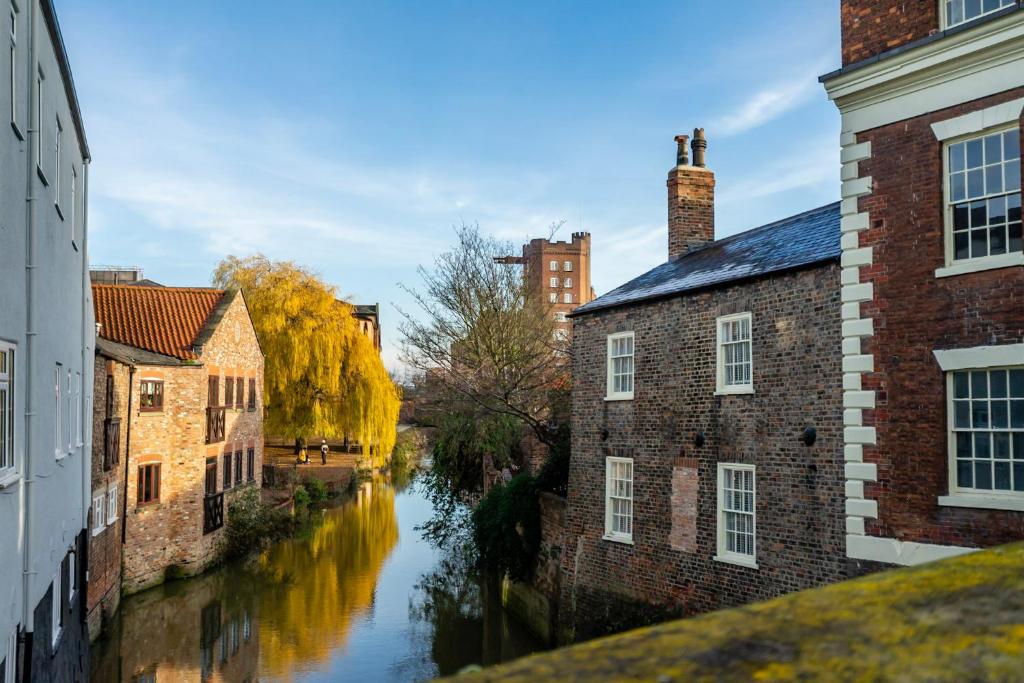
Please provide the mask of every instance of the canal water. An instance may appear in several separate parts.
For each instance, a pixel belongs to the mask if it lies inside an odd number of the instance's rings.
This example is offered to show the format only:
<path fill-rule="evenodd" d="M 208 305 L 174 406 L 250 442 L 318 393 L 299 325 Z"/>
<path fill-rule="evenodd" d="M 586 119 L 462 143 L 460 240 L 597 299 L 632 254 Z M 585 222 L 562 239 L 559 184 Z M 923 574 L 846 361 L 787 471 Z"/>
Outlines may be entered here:
<path fill-rule="evenodd" d="M 491 665 L 542 649 L 542 645 L 502 610 L 496 585 L 476 578 L 459 556 L 436 549 L 415 529 L 432 517 L 432 505 L 415 483 L 398 488 L 382 481 L 364 484 L 354 497 L 339 506 L 314 513 L 308 530 L 246 562 L 230 564 L 196 578 L 173 582 L 125 599 L 106 639 L 97 641 L 91 650 L 94 683 L 187 681 L 421 681 L 452 674 L 471 664 Z"/>

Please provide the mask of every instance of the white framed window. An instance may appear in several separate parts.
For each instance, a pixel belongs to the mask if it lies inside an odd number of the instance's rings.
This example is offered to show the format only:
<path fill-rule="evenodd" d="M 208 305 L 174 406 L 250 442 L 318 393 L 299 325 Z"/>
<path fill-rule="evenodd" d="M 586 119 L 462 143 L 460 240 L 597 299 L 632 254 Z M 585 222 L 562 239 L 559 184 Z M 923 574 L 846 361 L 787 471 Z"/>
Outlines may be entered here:
<path fill-rule="evenodd" d="M 718 318 L 716 322 L 717 332 L 717 393 L 724 394 L 753 393 L 752 366 L 752 313 L 742 313 Z"/>
<path fill-rule="evenodd" d="M 15 442 L 14 438 L 16 422 L 15 381 L 15 346 L 4 342 L 0 342 L 0 482 L 16 474 Z"/>
<path fill-rule="evenodd" d="M 563 266 L 564 271 L 567 272 L 571 272 L 573 269 L 573 265 L 571 261 L 564 261 Z"/>
<path fill-rule="evenodd" d="M 945 28 L 956 26 L 1016 4 L 1016 0 L 941 0 L 944 7 Z"/>
<path fill-rule="evenodd" d="M 634 398 L 634 346 L 635 336 L 632 331 L 609 335 L 607 339 L 607 400 L 628 400 Z"/>
<path fill-rule="evenodd" d="M 77 582 L 77 552 L 73 549 L 67 554 L 68 562 L 68 582 L 69 586 L 68 595 L 68 599 L 69 605 L 73 600 L 78 587 Z"/>
<path fill-rule="evenodd" d="M 970 262 L 1024 252 L 1021 217 L 1021 158 L 1019 130 L 1015 121 L 1013 127 L 951 142 L 946 145 L 946 264 Z"/>
<path fill-rule="evenodd" d="M 62 160 L 62 147 L 63 129 L 59 116 L 55 120 L 54 171 L 54 203 L 61 219 L 63 219 L 63 214 L 61 208 L 61 180 L 62 174 L 61 170 Z"/>
<path fill-rule="evenodd" d="M 17 58 L 18 28 L 18 18 L 19 12 L 17 6 L 12 2 L 10 5 L 9 15 L 10 21 L 9 31 L 10 45 L 10 65 L 9 84 L 10 108 L 10 121 L 16 132 L 18 131 L 17 110 L 18 112 L 17 99 L 17 77 L 18 73 Z"/>
<path fill-rule="evenodd" d="M 949 421 L 950 492 L 994 496 L 1024 498 L 1024 366 L 947 372 L 947 389 Z"/>
<path fill-rule="evenodd" d="M 56 457 L 61 458 L 64 454 L 62 447 L 61 429 L 62 421 L 62 367 L 58 362 L 55 372 L 55 409 L 54 420 L 55 452 Z"/>
<path fill-rule="evenodd" d="M 77 237 L 77 226 L 76 222 L 77 214 L 77 194 L 78 176 L 76 167 L 72 164 L 71 173 L 70 196 L 70 204 L 69 208 L 70 214 L 70 232 L 72 244 L 77 247 L 76 243 Z"/>
<path fill-rule="evenodd" d="M 66 452 L 70 454 L 73 450 L 73 430 L 72 426 L 74 419 L 72 371 L 68 369 L 65 376 L 65 391 L 64 398 L 65 402 L 64 419 L 64 443 L 66 447 Z"/>
<path fill-rule="evenodd" d="M 62 631 L 63 613 L 63 604 L 62 585 L 63 561 L 58 567 L 52 583 L 51 624 L 51 643 L 53 647 L 56 647 Z"/>
<path fill-rule="evenodd" d="M 566 313 L 560 311 L 553 314 L 553 318 L 555 322 L 562 323 L 567 322 L 568 318 Z"/>
<path fill-rule="evenodd" d="M 118 488 L 117 484 L 112 484 L 108 490 L 107 495 L 107 506 L 106 523 L 109 525 L 115 523 L 118 517 Z"/>
<path fill-rule="evenodd" d="M 718 488 L 717 553 L 715 559 L 717 560 L 756 568 L 756 486 L 754 465 L 718 463 Z"/>
<path fill-rule="evenodd" d="M 94 536 L 103 531 L 106 525 L 106 498 L 104 492 L 93 497 L 93 525 L 92 532 Z"/>
<path fill-rule="evenodd" d="M 45 185 L 46 182 L 45 175 L 42 169 L 42 133 L 43 111 L 43 90 L 45 78 L 41 70 L 37 73 L 36 93 L 35 132 L 35 150 L 37 170 Z"/>
<path fill-rule="evenodd" d="M 563 302 L 566 304 L 571 304 L 573 301 L 573 297 L 572 293 L 566 292 L 563 295 Z"/>
<path fill-rule="evenodd" d="M 566 277 L 563 282 L 563 287 L 566 288 L 570 288 L 573 286 L 572 282 L 572 278 Z"/>
<path fill-rule="evenodd" d="M 552 259 L 549 263 L 549 268 L 551 272 L 557 272 L 559 268 L 559 266 L 558 261 Z"/>
<path fill-rule="evenodd" d="M 558 286 L 558 278 L 556 277 L 551 277 L 549 280 L 549 286 L 552 288 L 557 288 Z"/>
<path fill-rule="evenodd" d="M 83 426 L 84 418 L 82 396 L 82 377 L 80 372 L 76 372 L 74 388 L 75 390 L 75 411 L 74 415 L 75 423 L 75 442 L 77 447 L 81 447 L 84 445 L 83 434 Z"/>
<path fill-rule="evenodd" d="M 549 302 L 553 304 L 557 303 L 558 301 L 558 296 L 557 292 L 550 292 L 549 295 Z"/>
<path fill-rule="evenodd" d="M 605 539 L 622 542 L 632 543 L 633 533 L 633 459 L 624 457 L 606 457 Z"/>

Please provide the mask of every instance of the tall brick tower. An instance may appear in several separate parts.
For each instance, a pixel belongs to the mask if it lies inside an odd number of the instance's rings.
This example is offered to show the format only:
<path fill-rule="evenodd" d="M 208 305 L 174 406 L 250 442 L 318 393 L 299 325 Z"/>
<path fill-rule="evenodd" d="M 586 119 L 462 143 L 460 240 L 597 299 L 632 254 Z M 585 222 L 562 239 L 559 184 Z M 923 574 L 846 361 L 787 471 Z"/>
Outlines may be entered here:
<path fill-rule="evenodd" d="M 533 291 L 543 298 L 544 303 L 550 305 L 559 329 L 567 331 L 571 330 L 571 322 L 565 317 L 574 309 L 591 301 L 594 297 L 591 281 L 591 235 L 587 232 L 574 232 L 570 242 L 560 241 L 555 242 L 541 238 L 533 239 L 523 246 L 522 257 L 510 256 L 500 260 L 504 263 L 524 265 L 524 273 Z"/>
<path fill-rule="evenodd" d="M 1021 147 L 1024 88 L 1024 6 L 1017 0 L 842 0 L 842 68 L 820 79 L 841 113 L 842 209 L 842 349 L 844 404 L 846 547 L 848 558 L 870 564 L 910 565 L 1024 538 L 1024 244 L 1021 219 Z"/>

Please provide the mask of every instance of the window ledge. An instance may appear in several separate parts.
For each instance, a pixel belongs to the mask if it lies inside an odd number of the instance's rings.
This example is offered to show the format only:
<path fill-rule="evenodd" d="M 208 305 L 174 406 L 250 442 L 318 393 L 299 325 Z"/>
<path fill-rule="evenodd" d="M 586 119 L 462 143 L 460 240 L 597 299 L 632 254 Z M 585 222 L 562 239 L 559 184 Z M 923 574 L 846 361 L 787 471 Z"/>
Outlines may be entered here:
<path fill-rule="evenodd" d="M 717 396 L 740 395 L 752 395 L 756 393 L 752 386 L 746 386 L 744 387 L 735 387 L 716 390 L 715 395 Z"/>
<path fill-rule="evenodd" d="M 1017 496 L 1013 495 L 993 495 L 960 493 L 947 496 L 940 496 L 937 503 L 941 506 L 1021 511 L 1024 511 L 1024 495 Z"/>
<path fill-rule="evenodd" d="M 60 451 L 55 453 L 55 458 L 56 462 L 61 463 L 68 458 L 72 453 Z"/>
<path fill-rule="evenodd" d="M 55 202 L 54 205 L 57 214 L 61 221 L 64 221 L 65 219 L 63 211 L 60 206 L 59 203 Z"/>
<path fill-rule="evenodd" d="M 36 168 L 37 175 L 40 180 L 44 186 L 49 186 L 49 183 L 41 167 L 38 164 Z"/>
<path fill-rule="evenodd" d="M 747 557 L 727 555 L 715 555 L 713 559 L 718 562 L 740 566 L 752 569 L 759 569 L 758 565 L 756 561 Z"/>
<path fill-rule="evenodd" d="M 962 261 L 942 268 L 936 269 L 935 274 L 936 279 L 995 269 L 1017 266 L 1024 266 L 1024 253 L 1016 252 L 1006 254 Z"/>
<path fill-rule="evenodd" d="M 605 534 L 602 538 L 602 540 L 623 544 L 632 546 L 635 545 L 631 537 L 629 538 L 609 534 Z"/>
<path fill-rule="evenodd" d="M 17 472 L 11 472 L 0 476 L 0 492 L 13 487 L 13 485 L 20 481 L 20 474 Z"/>
<path fill-rule="evenodd" d="M 604 398 L 605 402 L 626 401 L 630 401 L 634 400 L 634 394 L 621 394 L 619 395 L 609 395 Z"/>
<path fill-rule="evenodd" d="M 25 140 L 24 134 L 16 122 L 11 122 L 11 127 L 13 131 L 17 138 L 21 141 Z"/>
<path fill-rule="evenodd" d="M 104 532 L 107 528 L 106 525 L 105 527 L 98 529 L 93 529 L 90 535 L 94 538 L 98 536 Z"/>

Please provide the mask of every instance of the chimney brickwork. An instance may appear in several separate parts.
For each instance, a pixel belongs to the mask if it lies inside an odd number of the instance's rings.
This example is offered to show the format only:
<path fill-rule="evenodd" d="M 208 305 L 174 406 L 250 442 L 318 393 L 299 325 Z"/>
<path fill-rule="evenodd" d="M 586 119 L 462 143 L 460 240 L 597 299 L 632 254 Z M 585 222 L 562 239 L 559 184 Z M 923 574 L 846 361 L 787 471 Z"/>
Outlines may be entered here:
<path fill-rule="evenodd" d="M 715 180 L 714 173 L 704 167 L 706 143 L 703 129 L 696 129 L 692 144 L 695 165 L 688 165 L 689 158 L 686 152 L 688 136 L 678 136 L 677 166 L 669 172 L 667 181 L 668 193 L 668 258 L 673 260 L 714 240 L 714 196 Z"/>

